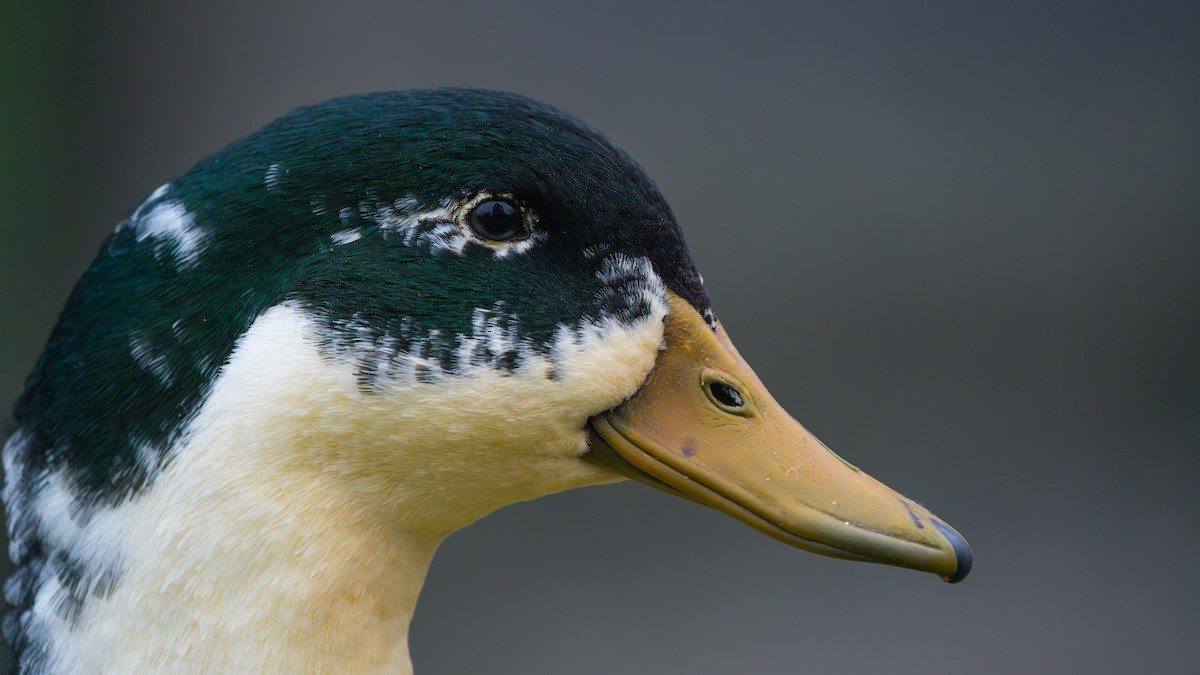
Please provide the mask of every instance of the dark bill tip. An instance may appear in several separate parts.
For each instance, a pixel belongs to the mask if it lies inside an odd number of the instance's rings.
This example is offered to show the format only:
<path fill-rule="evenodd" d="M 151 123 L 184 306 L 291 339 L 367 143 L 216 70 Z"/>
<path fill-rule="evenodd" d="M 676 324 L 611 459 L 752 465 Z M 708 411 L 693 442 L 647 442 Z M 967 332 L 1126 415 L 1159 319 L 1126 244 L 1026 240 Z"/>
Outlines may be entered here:
<path fill-rule="evenodd" d="M 950 584 L 958 583 L 967 577 L 973 566 L 973 555 L 969 546 L 963 537 L 952 529 L 935 519 L 930 519 L 936 528 L 945 538 L 949 542 L 955 553 L 957 565 L 954 574 L 945 579 Z"/>

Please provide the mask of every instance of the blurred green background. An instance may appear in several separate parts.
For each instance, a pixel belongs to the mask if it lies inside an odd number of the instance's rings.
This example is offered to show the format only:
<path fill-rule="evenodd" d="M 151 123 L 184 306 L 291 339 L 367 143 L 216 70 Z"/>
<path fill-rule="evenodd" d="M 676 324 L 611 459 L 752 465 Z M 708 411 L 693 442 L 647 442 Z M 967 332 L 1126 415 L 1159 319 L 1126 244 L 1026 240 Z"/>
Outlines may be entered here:
<path fill-rule="evenodd" d="M 596 125 L 645 164 L 676 210 L 723 321 L 777 398 L 840 454 L 930 507 L 965 534 L 977 554 L 972 578 L 955 588 L 904 570 L 834 561 L 794 551 L 724 517 L 635 485 L 588 489 L 511 507 L 452 537 L 436 558 L 411 635 L 416 669 L 428 673 L 1063 673 L 1200 673 L 1200 490 L 1200 6 L 1193 2 L 830 3 L 460 2 L 445 3 L 194 0 L 182 3 L 10 1 L 1 9 L 0 204 L 0 398 L 12 402 L 73 283 L 110 229 L 152 190 L 229 141 L 298 105 L 357 91 L 469 84 L 513 90 L 560 105 Z"/>

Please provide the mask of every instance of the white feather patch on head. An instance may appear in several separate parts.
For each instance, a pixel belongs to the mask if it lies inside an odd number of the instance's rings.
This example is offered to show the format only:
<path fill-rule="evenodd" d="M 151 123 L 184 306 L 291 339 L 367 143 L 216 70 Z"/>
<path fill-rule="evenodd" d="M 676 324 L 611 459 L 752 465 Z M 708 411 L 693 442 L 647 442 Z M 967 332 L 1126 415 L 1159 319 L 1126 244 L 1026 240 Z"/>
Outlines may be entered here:
<path fill-rule="evenodd" d="M 621 287 L 626 294 L 630 305 L 653 307 L 656 314 L 660 312 L 666 316 L 665 291 L 661 278 L 654 272 L 652 263 L 645 257 L 632 258 L 622 253 L 616 253 L 605 258 L 595 276 L 603 285 Z M 627 283 L 632 279 L 637 280 L 633 283 Z"/>
<path fill-rule="evenodd" d="M 158 187 L 145 202 L 137 208 L 132 216 L 118 227 L 118 232 L 127 225 L 133 229 L 139 242 L 149 239 L 156 241 L 155 254 L 172 253 L 179 268 L 185 268 L 196 262 L 208 233 L 194 222 L 194 217 L 180 202 L 165 198 L 171 184 Z"/>
<path fill-rule="evenodd" d="M 332 234 L 330 238 L 335 245 L 343 245 L 355 242 L 362 238 L 362 230 L 354 229 L 337 232 Z"/>
<path fill-rule="evenodd" d="M 144 337 L 135 334 L 130 343 L 130 351 L 135 363 L 141 368 L 150 372 L 164 385 L 169 386 L 174 382 L 174 373 L 166 356 L 156 351 L 150 341 Z"/>
<path fill-rule="evenodd" d="M 280 188 L 284 171 L 279 163 L 272 163 L 269 167 L 264 176 L 264 184 L 268 189 L 273 191 Z"/>

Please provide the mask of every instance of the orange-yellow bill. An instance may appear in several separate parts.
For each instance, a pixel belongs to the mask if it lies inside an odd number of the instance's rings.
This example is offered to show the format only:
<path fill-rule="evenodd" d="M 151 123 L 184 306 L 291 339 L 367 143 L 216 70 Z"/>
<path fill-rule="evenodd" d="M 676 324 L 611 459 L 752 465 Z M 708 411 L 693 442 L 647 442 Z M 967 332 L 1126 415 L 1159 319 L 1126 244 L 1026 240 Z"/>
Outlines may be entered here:
<path fill-rule="evenodd" d="M 592 419 L 592 425 L 598 436 L 585 458 L 637 480 L 723 512 L 779 540 L 810 551 L 840 558 L 889 564 L 933 573 L 952 583 L 963 580 L 971 569 L 972 553 L 963 537 L 927 510 L 838 457 L 779 406 L 733 346 L 723 328 L 711 329 L 689 303 L 672 294 L 666 323 L 665 346 L 643 388 L 627 402 Z"/>

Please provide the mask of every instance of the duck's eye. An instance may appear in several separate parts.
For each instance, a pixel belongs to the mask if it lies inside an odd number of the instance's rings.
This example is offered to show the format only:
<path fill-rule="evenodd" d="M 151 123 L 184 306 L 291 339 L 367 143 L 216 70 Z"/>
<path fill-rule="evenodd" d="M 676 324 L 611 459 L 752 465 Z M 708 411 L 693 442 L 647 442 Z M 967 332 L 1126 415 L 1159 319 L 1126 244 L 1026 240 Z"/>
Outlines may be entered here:
<path fill-rule="evenodd" d="M 493 241 L 506 241 L 514 238 L 522 234 L 524 229 L 524 220 L 520 208 L 509 201 L 500 199 L 489 199 L 475 206 L 469 216 L 469 221 L 474 232 L 485 239 Z"/>
<path fill-rule="evenodd" d="M 746 415 L 750 413 L 750 408 L 746 396 L 735 386 L 723 380 L 714 378 L 705 380 L 704 386 L 710 400 L 720 408 L 730 413 L 740 415 Z"/>

